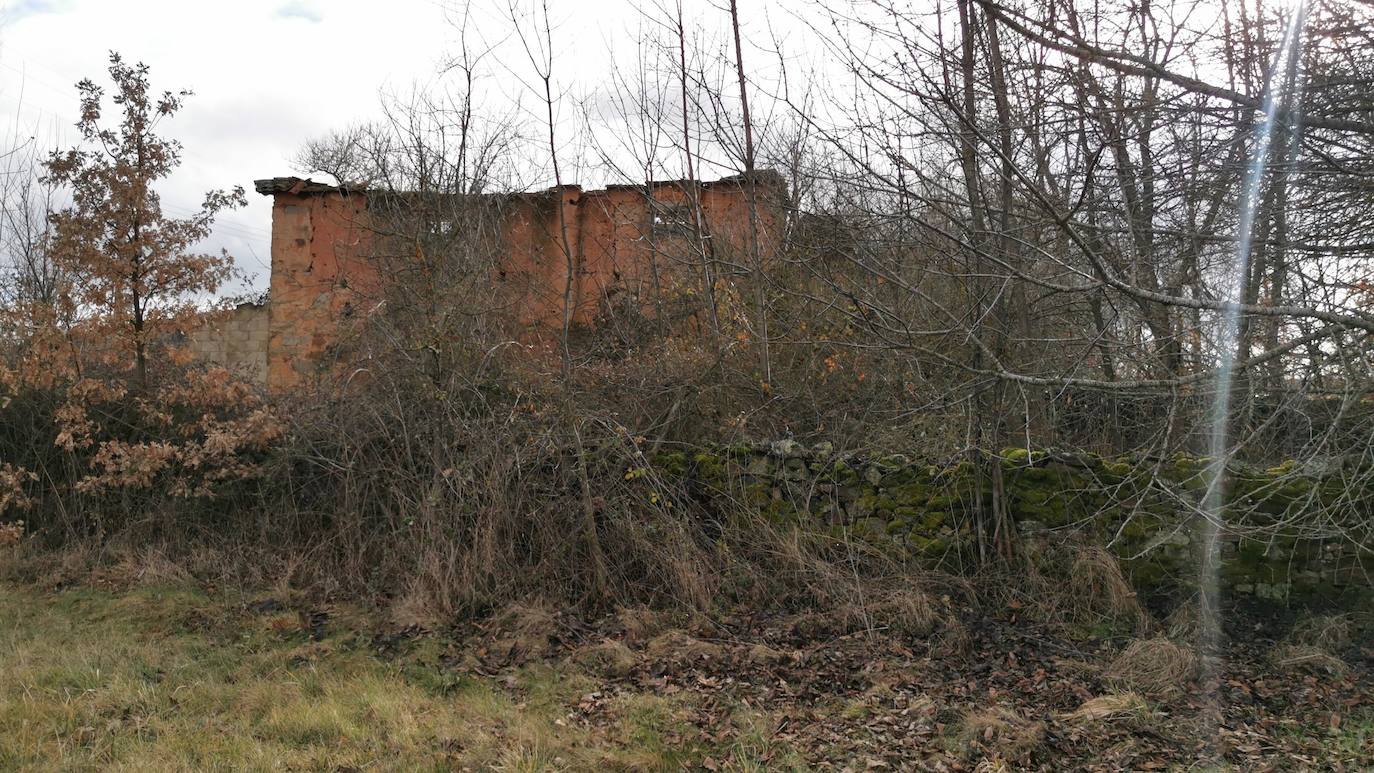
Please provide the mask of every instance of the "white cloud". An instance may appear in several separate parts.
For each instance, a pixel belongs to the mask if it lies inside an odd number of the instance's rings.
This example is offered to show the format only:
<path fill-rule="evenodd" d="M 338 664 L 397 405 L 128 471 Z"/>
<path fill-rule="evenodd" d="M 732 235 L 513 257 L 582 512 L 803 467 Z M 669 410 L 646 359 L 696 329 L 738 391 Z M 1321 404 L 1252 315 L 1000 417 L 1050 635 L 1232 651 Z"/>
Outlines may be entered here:
<path fill-rule="evenodd" d="M 71 0 L 16 0 L 12 2 L 0 4 L 0 23 L 14 22 L 28 16 L 58 12 L 71 5 Z"/>
<path fill-rule="evenodd" d="M 323 21 L 323 14 L 311 4 L 302 0 L 292 0 L 282 4 L 276 11 L 275 15 L 280 18 L 287 19 L 298 19 L 314 23 Z"/>

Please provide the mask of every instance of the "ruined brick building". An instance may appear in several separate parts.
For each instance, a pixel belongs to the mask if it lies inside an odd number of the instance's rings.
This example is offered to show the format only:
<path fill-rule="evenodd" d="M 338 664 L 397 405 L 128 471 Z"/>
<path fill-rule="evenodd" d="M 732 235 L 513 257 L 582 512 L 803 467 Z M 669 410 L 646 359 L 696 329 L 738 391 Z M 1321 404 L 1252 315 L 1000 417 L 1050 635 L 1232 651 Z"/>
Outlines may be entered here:
<path fill-rule="evenodd" d="M 496 212 L 498 253 L 492 283 L 530 338 L 561 329 L 566 305 L 572 325 L 594 325 L 610 297 L 637 303 L 648 296 L 647 284 L 694 272 L 705 244 L 720 265 L 739 267 L 752 255 L 755 260 L 774 254 L 780 242 L 785 184 L 776 172 L 765 171 L 708 182 L 676 181 L 585 190 L 575 185 L 534 193 L 481 195 L 474 200 Z M 287 177 L 255 181 L 258 193 L 273 197 L 270 292 L 265 305 L 240 307 L 219 330 L 194 342 L 201 356 L 240 368 L 272 389 L 292 388 L 338 370 L 337 342 L 346 323 L 373 309 L 395 269 L 380 261 L 378 245 L 396 238 L 378 211 L 427 205 L 412 194 L 387 193 Z"/>

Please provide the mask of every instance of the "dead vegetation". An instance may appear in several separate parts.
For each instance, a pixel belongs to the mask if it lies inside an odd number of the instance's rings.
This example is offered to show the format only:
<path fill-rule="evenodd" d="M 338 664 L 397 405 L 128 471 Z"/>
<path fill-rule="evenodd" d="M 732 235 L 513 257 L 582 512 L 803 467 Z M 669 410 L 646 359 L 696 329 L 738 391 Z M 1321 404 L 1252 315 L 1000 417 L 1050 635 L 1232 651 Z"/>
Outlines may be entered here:
<path fill-rule="evenodd" d="M 1200 632 L 1201 624 L 1201 612 L 1195 595 L 1176 605 L 1164 620 L 1163 633 L 1173 641 L 1195 641 Z"/>
<path fill-rule="evenodd" d="M 648 641 L 645 647 L 646 655 L 656 660 L 681 664 L 693 664 L 716 661 L 722 658 L 726 650 L 720 645 L 699 639 L 683 631 L 673 630 L 664 633 Z"/>
<path fill-rule="evenodd" d="M 1106 673 L 1109 679 L 1120 682 L 1150 696 L 1173 696 L 1182 692 L 1195 682 L 1199 675 L 1199 660 L 1195 650 L 1179 645 L 1162 635 L 1151 638 L 1133 641 L 1107 668 Z"/>
<path fill-rule="evenodd" d="M 1270 660 L 1276 667 L 1288 671 L 1302 673 L 1322 673 L 1339 677 L 1348 673 L 1349 667 L 1340 655 L 1350 647 L 1355 627 L 1354 622 L 1348 614 L 1334 615 L 1307 615 L 1298 621 L 1285 639 L 1277 644 L 1270 653 Z"/>
<path fill-rule="evenodd" d="M 1277 645 L 1271 654 L 1271 660 L 1276 666 L 1289 671 L 1304 672 L 1318 671 L 1335 676 L 1344 676 L 1349 669 L 1340 657 L 1318 646 L 1288 643 Z"/>
<path fill-rule="evenodd" d="M 1071 636 L 1087 639 L 1107 637 L 1124 639 L 1149 635 L 1160 627 L 1124 573 L 1119 560 L 1108 550 L 1098 545 L 1074 541 L 1052 544 L 1036 538 L 1028 543 L 1026 553 L 1013 565 L 983 571 L 978 578 L 979 603 L 1006 610 L 1016 618 L 1054 626 Z"/>
<path fill-rule="evenodd" d="M 976 710 L 966 713 L 959 722 L 957 731 L 953 739 L 969 757 L 981 756 L 989 760 L 984 764 L 999 765 L 1008 761 L 1025 764 L 1029 762 L 1031 755 L 1042 745 L 1046 729 L 1043 722 L 1032 720 L 1022 716 L 1014 710 L 1004 707 L 997 707 L 990 709 Z"/>
<path fill-rule="evenodd" d="M 830 609 L 834 622 L 811 637 L 798 632 L 793 613 L 728 608 L 709 616 L 631 607 L 575 616 L 538 597 L 507 604 L 476 623 L 430 628 L 399 626 L 392 613 L 302 593 L 288 586 L 228 603 L 198 599 L 162 620 L 136 600 L 180 595 L 129 575 L 103 592 L 82 584 L 50 599 L 68 614 L 83 614 L 91 597 L 108 599 L 126 615 L 96 614 L 97 619 L 117 621 L 124 637 L 176 630 L 227 646 L 247 635 L 262 637 L 253 658 L 277 657 L 291 674 L 339 674 L 375 657 L 390 680 L 402 676 L 407 685 L 382 687 L 374 676 L 347 705 L 348 683 L 332 683 L 310 721 L 333 729 L 343 718 L 395 711 L 384 695 L 423 691 L 429 713 L 455 706 L 478 723 L 453 737 L 494 739 L 448 749 L 418 730 L 405 744 L 406 759 L 439 758 L 505 764 L 513 747 L 520 760 L 584 770 L 603 758 L 634 769 L 672 758 L 669 767 L 747 769 L 747 764 L 804 768 L 1123 770 L 1222 761 L 1237 769 L 1255 769 L 1279 753 L 1317 770 L 1337 760 L 1354 770 L 1374 762 L 1374 735 L 1367 734 L 1368 664 L 1356 660 L 1343 675 L 1315 669 L 1294 680 L 1263 648 L 1230 644 L 1211 697 L 1188 682 L 1192 652 L 1158 637 L 1119 647 L 1112 638 L 1089 642 L 1069 637 L 1072 626 L 1017 617 L 1018 610 L 933 599 L 942 621 L 932 630 L 862 622 L 842 608 Z M 260 732 L 273 739 L 278 729 L 314 754 L 342 760 L 367 757 L 350 741 L 316 747 L 283 718 Z M 1339 623 L 1313 620 L 1295 626 L 1294 641 L 1343 641 Z M 1221 707 L 1224 723 L 1200 745 L 1198 716 Z M 948 647 L 943 638 L 953 625 L 961 631 L 960 647 Z M 121 747 L 127 756 L 152 747 L 146 741 Z M 517 747 L 499 745 L 498 736 L 518 740 Z"/>
<path fill-rule="evenodd" d="M 1075 710 L 1059 715 L 1062 721 L 1072 724 L 1082 724 L 1107 721 L 1117 721 L 1129 719 L 1148 720 L 1150 707 L 1138 693 L 1128 691 L 1107 694 L 1089 699 Z"/>
<path fill-rule="evenodd" d="M 508 666 L 516 665 L 549 657 L 558 633 L 559 627 L 551 606 L 542 600 L 511 603 L 483 625 L 486 630 L 486 654 L 496 662 Z"/>
<path fill-rule="evenodd" d="M 573 652 L 572 659 L 576 664 L 591 673 L 606 678 L 622 678 L 628 676 L 638 663 L 638 659 L 633 651 L 622 642 L 611 639 L 605 639 L 601 642 L 583 646 Z"/>
<path fill-rule="evenodd" d="M 642 644 L 680 621 L 681 615 L 674 615 L 672 611 L 657 609 L 652 609 L 642 605 L 620 607 L 616 612 L 616 620 L 621 631 L 628 642 Z"/>
<path fill-rule="evenodd" d="M 24 532 L 22 520 L 17 522 L 0 524 L 0 549 L 16 547 L 23 537 Z"/>
<path fill-rule="evenodd" d="M 1295 643 L 1321 648 L 1331 652 L 1340 652 L 1352 644 L 1356 630 L 1356 623 L 1350 614 L 1326 614 L 1322 615 L 1305 615 L 1295 624 L 1289 638 Z"/>
<path fill-rule="evenodd" d="M 1138 635 L 1147 633 L 1155 627 L 1155 622 L 1141 604 L 1136 591 L 1123 574 L 1118 560 L 1105 548 L 1098 546 L 1082 546 L 1075 549 L 1069 572 L 1068 590 L 1073 601 L 1069 603 L 1071 614 L 1080 619 L 1098 619 L 1105 618 L 1127 621 L 1134 626 L 1134 632 Z"/>

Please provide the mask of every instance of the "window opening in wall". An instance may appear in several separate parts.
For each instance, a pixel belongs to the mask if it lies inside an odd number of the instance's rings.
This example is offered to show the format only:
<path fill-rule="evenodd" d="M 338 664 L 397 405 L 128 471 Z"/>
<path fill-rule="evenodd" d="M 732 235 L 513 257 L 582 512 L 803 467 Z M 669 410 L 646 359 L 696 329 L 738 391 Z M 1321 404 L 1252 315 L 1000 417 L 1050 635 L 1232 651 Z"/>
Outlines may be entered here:
<path fill-rule="evenodd" d="M 651 211 L 651 219 L 652 231 L 655 235 L 666 236 L 686 236 L 693 234 L 693 220 L 691 211 L 689 206 L 682 204 L 669 204 L 653 203 Z"/>

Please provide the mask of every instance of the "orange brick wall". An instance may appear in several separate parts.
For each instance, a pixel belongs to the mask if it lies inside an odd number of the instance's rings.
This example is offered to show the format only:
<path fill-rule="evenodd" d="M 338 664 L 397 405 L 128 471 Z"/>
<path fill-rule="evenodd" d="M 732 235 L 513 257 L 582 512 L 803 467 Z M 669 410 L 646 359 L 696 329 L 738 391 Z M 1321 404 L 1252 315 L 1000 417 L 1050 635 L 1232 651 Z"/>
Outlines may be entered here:
<path fill-rule="evenodd" d="M 702 184 L 671 182 L 583 191 L 578 185 L 502 199 L 502 283 L 521 324 L 536 338 L 561 328 L 569 264 L 560 230 L 560 207 L 572 258 L 571 322 L 580 325 L 593 324 L 608 297 L 622 293 L 633 299 L 647 299 L 656 273 L 660 281 L 692 282 L 698 261 L 688 239 L 651 238 L 653 213 L 687 205 L 693 185 L 699 192 L 704 224 L 718 261 L 739 265 L 747 262 L 751 230 L 749 199 L 753 198 L 760 255 L 771 256 L 779 246 L 784 188 L 780 176 L 764 171 L 749 179 L 733 178 Z M 374 229 L 369 226 L 366 193 L 290 178 L 258 181 L 258 191 L 274 197 L 267 379 L 271 388 L 288 388 L 337 371 L 340 363 L 334 350 L 347 331 L 348 320 L 365 315 L 383 281 L 369 255 Z"/>

